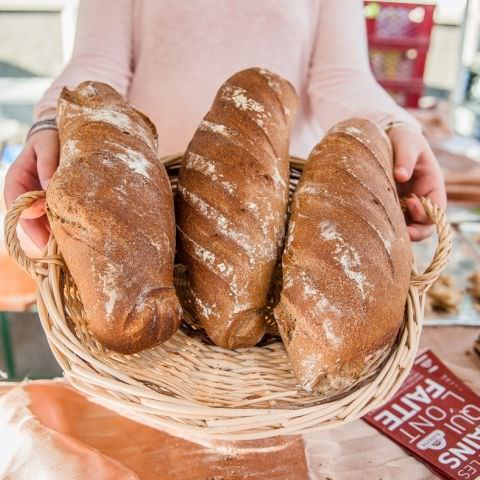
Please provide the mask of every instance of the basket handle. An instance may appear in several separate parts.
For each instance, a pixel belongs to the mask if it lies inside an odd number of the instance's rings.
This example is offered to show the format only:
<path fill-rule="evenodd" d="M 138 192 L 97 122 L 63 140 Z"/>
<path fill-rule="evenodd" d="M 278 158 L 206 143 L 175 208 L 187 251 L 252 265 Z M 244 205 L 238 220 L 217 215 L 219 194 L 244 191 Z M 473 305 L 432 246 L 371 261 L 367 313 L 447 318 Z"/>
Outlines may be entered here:
<path fill-rule="evenodd" d="M 4 223 L 4 235 L 6 248 L 10 256 L 25 270 L 33 277 L 37 279 L 37 265 L 45 260 L 43 259 L 33 259 L 27 256 L 21 247 L 16 228 L 19 222 L 22 212 L 33 204 L 37 200 L 45 197 L 45 191 L 31 191 L 23 194 L 16 198 L 12 204 L 6 215 Z"/>
<path fill-rule="evenodd" d="M 432 261 L 423 273 L 418 274 L 414 273 L 411 278 L 410 285 L 416 288 L 420 293 L 424 293 L 439 277 L 448 263 L 452 249 L 452 241 L 453 233 L 447 221 L 446 216 L 443 210 L 432 202 L 428 197 L 418 197 L 424 208 L 426 213 L 435 225 L 438 238 L 438 243 Z"/>
<path fill-rule="evenodd" d="M 421 196 L 420 200 L 427 214 L 435 224 L 438 237 L 438 243 L 432 260 L 430 264 L 422 274 L 414 274 L 411 279 L 410 285 L 416 287 L 420 293 L 424 292 L 436 281 L 447 264 L 452 250 L 452 231 L 446 219 L 446 215 L 438 206 L 433 204 L 430 199 Z M 45 191 L 33 191 L 22 194 L 14 201 L 5 218 L 4 229 L 4 234 L 5 242 L 9 255 L 25 270 L 33 277 L 37 278 L 37 265 L 41 263 L 45 263 L 46 258 L 38 259 L 32 259 L 28 257 L 22 249 L 17 234 L 16 228 L 23 210 L 27 209 L 37 200 L 45 197 Z"/>

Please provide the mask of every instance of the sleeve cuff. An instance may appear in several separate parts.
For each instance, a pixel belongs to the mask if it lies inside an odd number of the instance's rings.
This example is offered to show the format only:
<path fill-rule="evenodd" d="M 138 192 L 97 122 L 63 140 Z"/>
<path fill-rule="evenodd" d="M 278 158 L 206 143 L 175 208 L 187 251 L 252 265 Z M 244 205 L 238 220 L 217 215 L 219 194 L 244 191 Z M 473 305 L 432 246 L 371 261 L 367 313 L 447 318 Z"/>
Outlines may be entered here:
<path fill-rule="evenodd" d="M 42 120 L 48 119 L 52 119 L 56 118 L 56 108 L 52 107 L 43 107 L 39 105 L 35 108 L 34 113 L 34 121 L 36 122 Z"/>
<path fill-rule="evenodd" d="M 421 133 L 422 131 L 422 127 L 418 120 L 401 107 L 397 107 L 394 111 L 379 111 L 377 110 L 365 113 L 364 116 L 365 116 L 379 125 L 383 129 L 385 130 L 394 125 L 404 124 L 416 130 Z"/>

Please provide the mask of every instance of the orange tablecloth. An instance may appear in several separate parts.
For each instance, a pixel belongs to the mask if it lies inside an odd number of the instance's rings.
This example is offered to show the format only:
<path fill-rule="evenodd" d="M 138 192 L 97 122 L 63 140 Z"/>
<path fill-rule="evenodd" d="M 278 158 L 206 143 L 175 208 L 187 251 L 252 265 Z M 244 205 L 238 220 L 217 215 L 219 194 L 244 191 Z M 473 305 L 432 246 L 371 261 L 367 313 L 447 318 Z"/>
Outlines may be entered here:
<path fill-rule="evenodd" d="M 436 478 L 424 465 L 361 420 L 327 432 L 241 443 L 223 442 L 196 444 L 131 421 L 91 402 L 61 381 L 57 380 L 16 384 L 0 384 L 0 478 L 15 480 L 39 479 L 58 480 L 150 479 L 161 480 L 229 480 L 332 479 L 336 480 L 367 479 L 403 479 L 415 480 Z M 456 327 L 431 328 L 424 331 L 423 346 L 430 346 L 455 373 L 475 391 L 480 392 L 480 361 L 472 351 L 472 344 L 480 329 Z"/>
<path fill-rule="evenodd" d="M 36 283 L 27 273 L 20 269 L 13 259 L 11 259 L 5 251 L 0 249 L 0 311 L 23 311 L 35 302 Z"/>
<path fill-rule="evenodd" d="M 0 306 L 0 311 L 23 311 L 34 303 L 36 295 L 36 284 L 29 274 L 22 270 L 13 259 L 9 257 L 3 240 L 3 228 L 5 212 L 0 207 Z M 41 253 L 26 236 L 20 228 L 19 233 L 23 246 L 29 255 L 37 256 Z"/>

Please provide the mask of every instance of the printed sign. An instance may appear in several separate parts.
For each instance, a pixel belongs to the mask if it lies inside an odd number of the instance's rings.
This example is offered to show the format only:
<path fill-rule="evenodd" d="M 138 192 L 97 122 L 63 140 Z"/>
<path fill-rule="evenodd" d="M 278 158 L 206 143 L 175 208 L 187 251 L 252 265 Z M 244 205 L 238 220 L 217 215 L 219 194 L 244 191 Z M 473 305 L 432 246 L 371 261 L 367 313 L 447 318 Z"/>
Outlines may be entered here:
<path fill-rule="evenodd" d="M 417 356 L 411 372 L 393 399 L 380 408 L 367 414 L 364 419 L 373 426 L 429 464 L 436 473 L 448 479 L 469 480 L 480 480 L 480 397 L 459 380 L 454 374 L 445 367 L 434 353 L 428 350 Z"/>

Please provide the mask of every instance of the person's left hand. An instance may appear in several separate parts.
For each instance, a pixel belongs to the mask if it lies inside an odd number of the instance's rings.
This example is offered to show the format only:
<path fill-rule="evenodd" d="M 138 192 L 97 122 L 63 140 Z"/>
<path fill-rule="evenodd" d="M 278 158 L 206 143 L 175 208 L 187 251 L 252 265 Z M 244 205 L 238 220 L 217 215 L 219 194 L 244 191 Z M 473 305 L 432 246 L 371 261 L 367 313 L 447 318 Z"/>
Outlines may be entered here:
<path fill-rule="evenodd" d="M 399 125 L 390 129 L 388 133 L 392 143 L 394 154 L 394 174 L 400 198 L 413 194 L 430 198 L 434 203 L 444 210 L 446 206 L 446 195 L 443 174 L 437 160 L 425 138 L 420 131 L 410 125 Z M 406 199 L 407 211 L 407 221 L 409 234 L 412 241 L 419 241 L 433 234 L 434 228 L 422 205 L 418 199 L 410 197 Z"/>

